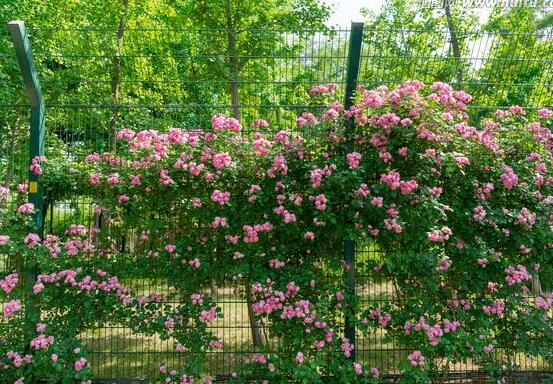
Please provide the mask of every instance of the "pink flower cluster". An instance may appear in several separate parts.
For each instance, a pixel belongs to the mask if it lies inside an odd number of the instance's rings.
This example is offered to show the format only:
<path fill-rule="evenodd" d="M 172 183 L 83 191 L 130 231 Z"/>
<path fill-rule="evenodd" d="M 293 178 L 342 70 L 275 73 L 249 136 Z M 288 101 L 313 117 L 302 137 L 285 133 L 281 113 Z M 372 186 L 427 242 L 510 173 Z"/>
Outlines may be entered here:
<path fill-rule="evenodd" d="M 317 168 L 313 169 L 310 173 L 310 179 L 313 188 L 318 188 L 321 184 L 323 177 L 326 176 L 328 177 L 332 175 L 332 172 L 336 169 L 336 165 L 332 164 L 330 166 L 328 165 L 323 168 Z"/>
<path fill-rule="evenodd" d="M 37 156 L 32 159 L 31 164 L 28 170 L 36 176 L 39 176 L 43 174 L 43 171 L 41 167 L 40 162 L 41 162 L 47 159 L 43 156 Z"/>
<path fill-rule="evenodd" d="M 176 168 L 182 167 L 184 169 L 188 170 L 192 175 L 197 176 L 202 172 L 205 167 L 206 166 L 202 163 L 198 164 L 196 162 L 182 163 L 181 163 L 177 160 L 173 167 Z"/>
<path fill-rule="evenodd" d="M 386 229 L 387 230 L 391 232 L 400 233 L 403 231 L 403 227 L 397 222 L 397 218 L 393 217 L 394 218 L 390 218 L 384 219 L 384 225 Z"/>
<path fill-rule="evenodd" d="M 266 364 L 267 362 L 267 358 L 265 355 L 257 353 L 253 353 L 251 356 L 250 360 L 255 363 L 262 364 Z"/>
<path fill-rule="evenodd" d="M 484 201 L 490 198 L 491 194 L 491 193 L 494 189 L 494 185 L 491 183 L 486 183 L 481 186 L 480 187 L 478 183 L 475 183 L 474 187 L 475 187 L 476 191 L 475 193 L 477 198 L 480 200 Z"/>
<path fill-rule="evenodd" d="M 268 232 L 272 230 L 274 226 L 268 222 L 262 224 L 256 224 L 252 226 L 250 225 L 243 225 L 243 229 L 246 234 L 242 240 L 246 243 L 255 243 L 259 241 L 259 236 L 257 235 L 261 232 Z"/>
<path fill-rule="evenodd" d="M 315 208 L 320 211 L 324 211 L 326 208 L 327 199 L 325 195 L 323 194 L 322 194 L 315 196 L 314 199 Z"/>
<path fill-rule="evenodd" d="M 309 315 L 311 311 L 310 306 L 310 302 L 307 300 L 300 300 L 292 305 L 287 305 L 282 307 L 281 319 L 301 318 L 305 320 L 303 321 L 308 323 L 314 321 L 313 316 Z"/>
<path fill-rule="evenodd" d="M 435 242 L 441 243 L 447 241 L 452 233 L 452 231 L 449 227 L 445 226 L 444 226 L 440 229 L 435 229 L 428 233 L 428 240 Z"/>
<path fill-rule="evenodd" d="M 538 110 L 538 116 L 539 116 L 545 119 L 551 118 L 553 115 L 553 110 L 548 109 L 544 108 L 542 108 Z"/>
<path fill-rule="evenodd" d="M 223 346 L 223 342 L 219 340 L 211 340 L 209 343 L 209 345 L 213 348 L 222 348 Z"/>
<path fill-rule="evenodd" d="M 326 94 L 331 92 L 335 90 L 336 88 L 336 84 L 332 83 L 324 85 L 318 85 L 311 88 L 310 93 L 311 96 Z"/>
<path fill-rule="evenodd" d="M 22 358 L 17 352 L 13 351 L 9 351 L 6 353 L 6 357 L 10 360 L 12 360 L 12 363 L 14 367 L 19 367 L 24 363 L 25 363 L 29 364 L 33 362 L 33 356 L 31 355 L 26 355 Z M 21 384 L 23 384 L 23 381 L 20 381 Z"/>
<path fill-rule="evenodd" d="M 380 180 L 389 186 L 391 190 L 395 190 L 399 188 L 401 191 L 402 195 L 407 195 L 414 190 L 418 188 L 418 183 L 413 179 L 406 181 L 401 180 L 399 172 L 394 171 L 390 171 L 386 174 L 381 174 Z"/>
<path fill-rule="evenodd" d="M 159 172 L 160 173 L 159 182 L 160 184 L 165 185 L 169 185 L 174 184 L 174 180 L 170 177 L 169 172 L 168 170 L 161 168 Z"/>
<path fill-rule="evenodd" d="M 452 299 L 448 300 L 447 303 L 450 307 L 455 308 L 462 308 L 466 310 L 470 310 L 472 308 L 472 304 L 470 300 L 466 299 L 459 299 L 456 294 L 454 294 Z"/>
<path fill-rule="evenodd" d="M 18 273 L 12 273 L 8 275 L 3 279 L 0 279 L 0 289 L 2 289 L 6 294 L 10 294 L 17 284 L 19 279 L 18 277 L 19 277 Z"/>
<path fill-rule="evenodd" d="M 285 206 L 279 205 L 278 207 L 274 208 L 273 212 L 278 215 L 282 216 L 285 223 L 297 222 L 296 221 L 296 215 L 290 212 L 283 207 Z"/>
<path fill-rule="evenodd" d="M 87 275 L 83 277 L 79 282 L 77 277 L 83 271 L 79 268 L 75 269 L 68 269 L 48 274 L 38 274 L 35 293 L 39 293 L 44 288 L 44 284 L 58 284 L 62 282 L 70 286 L 75 287 L 89 295 L 93 292 L 101 292 L 110 293 L 115 292 L 116 296 L 122 300 L 126 300 L 130 291 L 130 288 L 124 286 L 119 283 L 118 278 L 114 276 L 106 278 L 104 281 L 100 282 Z M 106 275 L 103 271 L 98 271 L 97 275 L 105 279 Z"/>
<path fill-rule="evenodd" d="M 391 320 L 392 318 L 390 314 L 389 313 L 383 314 L 381 309 L 382 308 L 378 307 L 374 309 L 372 309 L 369 313 L 369 317 L 372 319 L 378 319 L 379 326 L 386 327 Z"/>
<path fill-rule="evenodd" d="M 341 347 L 345 357 L 349 358 L 351 356 L 351 352 L 354 350 L 354 346 L 346 337 L 342 338 L 342 342 Z"/>
<path fill-rule="evenodd" d="M 507 284 L 511 286 L 518 283 L 531 280 L 531 276 L 523 265 L 517 265 L 517 268 L 510 266 L 505 270 L 506 276 L 505 278 L 507 282 Z"/>
<path fill-rule="evenodd" d="M 503 172 L 500 177 L 504 187 L 508 190 L 511 190 L 514 186 L 518 184 L 519 179 L 516 173 L 514 173 L 513 169 L 507 165 L 503 165 L 502 168 Z"/>
<path fill-rule="evenodd" d="M 492 314 L 496 315 L 500 318 L 502 318 L 504 314 L 504 308 L 505 306 L 503 301 L 498 299 L 497 299 L 493 301 L 491 306 L 485 305 L 484 304 L 482 308 L 484 313 L 488 314 L 488 315 Z"/>
<path fill-rule="evenodd" d="M 297 118 L 296 123 L 298 127 L 302 127 L 308 125 L 308 124 L 312 124 L 312 125 L 317 123 L 317 119 L 316 118 L 312 113 L 304 112 L 301 116 Z"/>
<path fill-rule="evenodd" d="M 222 169 L 229 166 L 231 163 L 231 156 L 226 152 L 222 152 L 224 153 L 218 153 L 213 156 L 212 161 L 213 166 L 217 169 Z"/>
<path fill-rule="evenodd" d="M 28 247 L 28 248 L 32 249 L 33 248 L 39 244 L 41 240 L 38 234 L 32 233 L 30 233 L 25 237 L 24 242 Z"/>
<path fill-rule="evenodd" d="M 536 307 L 546 310 L 548 310 L 552 308 L 553 304 L 553 294 L 549 293 L 547 297 L 543 298 L 545 297 L 540 296 L 536 297 L 535 302 Z"/>
<path fill-rule="evenodd" d="M 367 197 L 370 195 L 370 191 L 368 185 L 364 183 L 362 183 L 356 191 L 355 194 L 358 197 Z"/>
<path fill-rule="evenodd" d="M 269 123 L 266 120 L 262 119 L 255 119 L 251 124 L 252 127 L 259 128 L 259 127 L 263 128 L 267 128 L 269 127 Z"/>
<path fill-rule="evenodd" d="M 411 366 L 416 367 L 422 367 L 425 363 L 425 358 L 420 350 L 416 350 L 415 351 L 410 354 L 409 354 L 407 358 Z"/>
<path fill-rule="evenodd" d="M 4 306 L 3 310 L 3 314 L 4 318 L 10 317 L 12 315 L 21 309 L 20 301 L 18 300 L 9 300 Z"/>
<path fill-rule="evenodd" d="M 269 154 L 269 152 L 272 147 L 272 143 L 266 139 L 258 136 L 252 143 L 252 147 L 257 157 L 260 157 Z"/>
<path fill-rule="evenodd" d="M 438 262 L 438 266 L 436 268 L 437 271 L 443 272 L 447 271 L 451 266 L 452 265 L 452 261 L 446 258 L 440 258 Z"/>
<path fill-rule="evenodd" d="M 18 213 L 25 214 L 29 214 L 33 213 L 35 206 L 34 208 L 34 204 L 30 203 L 24 203 L 18 207 Z"/>
<path fill-rule="evenodd" d="M 81 357 L 81 358 L 74 362 L 74 368 L 76 371 L 80 371 L 81 370 L 89 365 L 88 361 L 83 357 Z"/>
<path fill-rule="evenodd" d="M 539 141 L 545 143 L 546 148 L 550 149 L 552 148 L 551 139 L 553 138 L 553 134 L 550 129 L 546 127 L 542 127 L 539 122 L 529 123 L 527 129 L 534 133 L 534 140 Z"/>
<path fill-rule="evenodd" d="M 376 108 L 377 108 L 383 105 L 385 101 L 381 94 L 376 91 L 370 90 L 364 92 L 362 97 L 361 104 L 367 107 Z"/>
<path fill-rule="evenodd" d="M 257 315 L 265 314 L 269 314 L 275 311 L 283 308 L 283 303 L 285 302 L 286 298 L 284 293 L 279 291 L 273 291 L 272 288 L 264 288 L 259 285 L 255 286 L 252 286 L 252 291 L 257 292 L 262 292 L 265 294 L 265 298 L 257 301 L 252 304 L 252 308 L 253 312 Z M 283 313 L 283 316 L 288 316 Z M 289 313 L 293 313 L 290 310 Z"/>
<path fill-rule="evenodd" d="M 353 169 L 358 168 L 360 164 L 361 158 L 362 160 L 362 155 L 357 152 L 354 152 L 347 154 L 347 160 L 350 168 Z"/>
<path fill-rule="evenodd" d="M 491 353 L 493 351 L 494 347 L 492 344 L 489 344 L 483 347 L 483 352 L 487 354 Z"/>
<path fill-rule="evenodd" d="M 470 160 L 465 156 L 456 156 L 455 159 L 456 163 L 461 166 L 465 166 L 470 164 Z"/>
<path fill-rule="evenodd" d="M 223 192 L 217 189 L 212 192 L 211 196 L 211 200 L 216 203 L 222 206 L 224 205 L 229 201 L 230 197 L 230 192 Z"/>
<path fill-rule="evenodd" d="M 276 177 L 276 172 L 279 172 L 282 176 L 286 175 L 288 171 L 288 167 L 286 161 L 286 159 L 282 156 L 276 156 L 271 167 L 267 170 L 267 173 L 269 177 L 274 178 Z"/>
<path fill-rule="evenodd" d="M 393 127 L 399 124 L 401 120 L 396 114 L 392 113 L 387 113 L 380 116 L 375 115 L 371 117 L 370 121 L 371 125 L 375 126 L 379 126 L 383 129 L 386 134 L 390 134 Z"/>
<path fill-rule="evenodd" d="M 226 217 L 218 217 L 218 216 L 214 218 L 212 222 L 209 226 L 213 229 L 215 229 L 221 227 L 226 227 L 228 226 L 227 219 Z"/>
<path fill-rule="evenodd" d="M 421 331 L 425 331 L 427 335 L 429 341 L 432 346 L 438 345 L 442 336 L 446 333 L 452 332 L 457 330 L 460 326 L 460 321 L 451 321 L 445 318 L 443 328 L 438 322 L 432 326 L 427 323 L 424 317 L 420 317 L 419 321 L 416 323 L 412 323 L 407 321 L 404 326 L 404 331 L 405 335 L 410 335 L 413 331 L 417 332 Z"/>
<path fill-rule="evenodd" d="M 473 219 L 476 221 L 483 221 L 486 216 L 486 211 L 484 207 L 482 206 L 478 206 L 473 209 Z"/>
<path fill-rule="evenodd" d="M 176 246 L 172 244 L 167 244 L 164 248 L 168 253 L 172 253 L 176 250 Z"/>
<path fill-rule="evenodd" d="M 383 207 L 383 197 L 377 197 L 379 196 L 375 197 L 371 200 L 371 205 L 375 206 L 380 208 Z"/>
<path fill-rule="evenodd" d="M 44 349 L 44 350 L 48 349 L 48 347 L 54 343 L 54 337 L 52 336 L 47 336 L 43 334 L 41 334 L 35 338 L 31 340 L 30 345 L 32 349 L 39 350 Z"/>
<path fill-rule="evenodd" d="M 201 293 L 195 293 L 191 295 L 191 300 L 194 305 L 202 305 L 203 303 L 203 296 L 205 296 Z"/>
<path fill-rule="evenodd" d="M 200 320 L 204 322 L 211 322 L 215 320 L 217 316 L 216 307 L 212 307 L 208 310 L 202 310 L 200 314 Z"/>
<path fill-rule="evenodd" d="M 532 213 L 525 207 L 523 207 L 519 212 L 518 216 L 517 217 L 514 222 L 514 223 L 518 225 L 522 225 L 528 228 L 532 228 L 532 227 L 536 222 L 536 216 L 538 216 L 534 213 Z"/>
<path fill-rule="evenodd" d="M 129 141 L 133 139 L 135 137 L 136 133 L 136 132 L 130 129 L 124 128 L 122 128 L 122 129 L 118 131 L 116 136 L 117 138 L 117 140 L 122 140 Z"/>
<path fill-rule="evenodd" d="M 274 269 L 278 269 L 282 268 L 287 264 L 283 261 L 281 261 L 277 259 L 273 259 L 269 260 L 269 267 Z"/>
<path fill-rule="evenodd" d="M 314 232 L 310 231 L 308 231 L 304 233 L 304 239 L 309 240 L 313 240 L 315 239 L 315 235 Z"/>
<path fill-rule="evenodd" d="M 242 129 L 242 127 L 238 120 L 234 118 L 230 118 L 223 114 L 217 114 L 212 117 L 211 121 L 213 130 L 216 132 L 219 132 L 223 130 L 228 130 L 234 132 L 240 132 Z"/>
<path fill-rule="evenodd" d="M 514 115 L 524 115 L 525 113 L 524 109 L 521 107 L 517 105 L 514 105 L 509 107 L 508 111 Z"/>
<path fill-rule="evenodd" d="M 90 237 L 84 241 L 77 237 L 73 237 L 69 239 L 64 243 L 64 248 L 66 251 L 68 256 L 76 256 L 81 249 L 86 253 L 94 253 L 94 247 L 92 241 L 94 240 Z M 52 246 L 49 242 L 48 246 L 52 255 L 52 250 L 51 248 Z M 53 249 L 56 251 L 58 249 Z"/>

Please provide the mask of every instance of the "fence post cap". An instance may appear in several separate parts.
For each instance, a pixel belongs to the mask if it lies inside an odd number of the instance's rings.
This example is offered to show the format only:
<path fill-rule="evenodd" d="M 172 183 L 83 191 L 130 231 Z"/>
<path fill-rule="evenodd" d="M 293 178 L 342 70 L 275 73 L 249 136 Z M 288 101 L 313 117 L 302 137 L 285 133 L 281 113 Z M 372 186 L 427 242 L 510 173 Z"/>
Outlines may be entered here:
<path fill-rule="evenodd" d="M 8 26 L 23 26 L 25 25 L 24 21 L 20 20 L 12 20 L 8 22 Z"/>

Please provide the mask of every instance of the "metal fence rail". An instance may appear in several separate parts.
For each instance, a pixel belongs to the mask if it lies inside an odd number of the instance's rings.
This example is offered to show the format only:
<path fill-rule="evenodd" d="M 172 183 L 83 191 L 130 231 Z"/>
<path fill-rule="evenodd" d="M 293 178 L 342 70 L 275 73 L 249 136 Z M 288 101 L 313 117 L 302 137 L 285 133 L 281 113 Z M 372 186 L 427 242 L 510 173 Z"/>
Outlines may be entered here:
<path fill-rule="evenodd" d="M 122 127 L 164 130 L 172 126 L 205 127 L 213 114 L 222 112 L 239 117 L 245 126 L 256 118 L 264 118 L 271 122 L 271 129 L 292 128 L 297 114 L 307 110 L 321 110 L 324 106 L 312 103 L 307 94 L 314 84 L 337 83 L 337 100 L 344 101 L 347 89 L 360 83 L 367 86 L 394 85 L 408 79 L 418 79 L 425 82 L 446 81 L 473 94 L 474 124 L 490 112 L 516 103 L 529 109 L 553 106 L 553 31 L 547 30 L 540 34 L 518 34 L 483 32 L 457 32 L 462 54 L 456 56 L 451 48 L 450 31 L 366 30 L 354 25 L 354 30 L 302 31 L 250 30 L 236 33 L 242 49 L 234 51 L 225 45 L 228 30 L 208 30 L 126 29 L 121 39 L 117 29 L 55 29 L 29 28 L 28 32 L 45 101 L 45 156 L 59 161 L 60 168 L 92 151 L 105 152 L 114 146 L 114 133 Z M 162 362 L 177 365 L 183 354 L 175 353 L 171 342 L 133 334 L 131 330 L 109 323 L 80 335 L 91 351 L 91 362 L 98 379 L 105 382 L 134 381 L 154 376 Z M 0 55 L 5 64 L 1 70 L 0 94 L 0 136 L 10 138 L 0 140 L 0 185 L 14 185 L 26 179 L 28 154 L 26 135 L 29 129 L 29 110 L 16 75 L 19 70 L 12 52 L 6 51 Z M 251 336 L 246 304 L 238 292 L 241 288 L 230 284 L 219 287 L 214 299 L 228 316 L 214 324 L 215 332 L 225 343 L 224 350 L 210 354 L 210 370 L 222 377 L 240 369 L 241 359 L 252 351 Z M 391 282 L 377 280 L 368 265 L 382 257 L 381 252 L 371 247 L 348 244 L 346 257 L 356 266 L 347 279 L 360 298 L 361 307 L 395 299 Z M 44 194 L 44 228 L 46 233 L 57 233 L 71 223 L 91 223 L 90 201 L 61 184 L 52 186 Z M 401 346 L 383 341 L 384 334 L 380 330 L 369 337 L 358 337 L 355 349 L 360 362 L 386 370 L 394 369 L 407 353 Z M 155 276 L 121 275 L 124 283 L 144 294 L 163 293 L 168 286 Z M 551 369 L 545 362 L 515 356 L 521 371 L 543 371 Z M 461 373 L 451 378 L 456 382 L 480 378 L 471 372 L 479 368 L 468 363 L 451 369 Z M 359 65 L 359 74 L 348 81 L 348 60 Z M 346 333 L 353 339 L 356 331 L 346 324 Z M 360 47 L 354 44 L 355 35 L 361 38 Z M 0 258 L 0 273 L 10 273 L 4 269 Z M 337 254 L 344 255 L 344 249 L 337 249 Z M 4 40 L 0 47 L 10 46 Z"/>

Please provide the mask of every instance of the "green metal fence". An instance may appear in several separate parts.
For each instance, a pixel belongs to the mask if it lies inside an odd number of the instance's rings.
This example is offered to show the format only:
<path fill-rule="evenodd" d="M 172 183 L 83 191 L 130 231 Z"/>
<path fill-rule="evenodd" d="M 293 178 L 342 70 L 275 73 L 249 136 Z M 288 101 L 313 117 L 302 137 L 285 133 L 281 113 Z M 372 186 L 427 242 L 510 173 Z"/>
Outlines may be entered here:
<path fill-rule="evenodd" d="M 497 33 L 478 31 L 456 33 L 461 52 L 454 54 L 449 30 L 363 30 L 362 25 L 352 25 L 352 30 L 302 31 L 251 30 L 237 32 L 225 30 L 108 29 L 59 29 L 27 28 L 45 104 L 45 155 L 62 167 L 92 151 L 105 152 L 114 146 L 114 133 L 121 128 L 165 130 L 172 126 L 192 128 L 206 126 L 214 113 L 222 112 L 240 117 L 245 127 L 255 118 L 266 118 L 275 130 L 293 127 L 297 114 L 307 110 L 321 110 L 324 106 L 315 104 L 307 97 L 310 87 L 317 84 L 337 83 L 337 99 L 346 101 L 357 83 L 368 86 L 393 85 L 408 79 L 418 79 L 425 82 L 446 81 L 474 95 L 475 125 L 485 115 L 515 103 L 530 109 L 553 106 L 553 33 L 550 29 L 538 34 Z M 92 353 L 90 360 L 99 382 L 135 381 L 153 376 L 162 362 L 177 366 L 183 355 L 175 352 L 171 342 L 134 334 L 132 330 L 113 324 L 103 324 L 80 335 Z M 29 147 L 31 157 L 37 154 L 36 133 L 27 141 L 28 129 L 37 125 L 21 84 L 21 69 L 7 35 L 0 43 L 3 65 L 0 70 L 0 184 L 13 186 L 28 177 Z M 211 353 L 211 372 L 222 377 L 240 369 L 240 361 L 253 350 L 246 303 L 239 294 L 240 288 L 229 283 L 218 287 L 214 299 L 228 316 L 213 325 L 217 335 L 226 343 L 222 351 Z M 355 265 L 347 277 L 351 289 L 358 294 L 362 307 L 386 300 L 396 300 L 391 282 L 378 280 L 367 265 L 383 256 L 371 246 L 346 243 L 344 248 L 336 250 Z M 44 232 L 57 233 L 71 223 L 91 224 L 90 202 L 77 194 L 61 180 L 44 191 Z M 400 346 L 384 341 L 382 332 L 378 331 L 369 337 L 356 339 L 357 360 L 385 371 L 394 369 L 407 352 Z M 167 287 L 160 277 L 120 273 L 125 283 L 144 295 L 166 292 Z M 519 365 L 521 374 L 551 370 L 543 361 L 531 360 L 524 356 L 509 356 L 509 349 L 497 351 Z M 479 378 L 478 367 L 467 364 L 452 368 L 454 382 Z M 231 50 L 225 44 L 229 33 L 236 34 L 242 50 Z M 346 322 L 344 331 L 353 341 L 356 331 Z"/>

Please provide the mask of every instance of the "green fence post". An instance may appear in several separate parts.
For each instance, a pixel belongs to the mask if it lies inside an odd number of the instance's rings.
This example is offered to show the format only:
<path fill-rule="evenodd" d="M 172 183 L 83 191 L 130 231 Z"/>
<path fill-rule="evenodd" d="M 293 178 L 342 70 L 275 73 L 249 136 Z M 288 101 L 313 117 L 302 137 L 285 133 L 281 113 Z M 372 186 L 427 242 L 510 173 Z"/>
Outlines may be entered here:
<path fill-rule="evenodd" d="M 31 165 L 32 159 L 38 156 L 44 156 L 44 133 L 45 113 L 44 102 L 29 42 L 23 21 L 10 21 L 8 25 L 14 47 L 20 66 L 31 109 L 30 122 L 29 153 L 29 165 Z M 43 208 L 43 185 L 42 178 L 34 174 L 29 169 L 29 186 L 28 201 L 35 206 L 34 221 L 34 230 L 42 239 L 44 230 L 43 219 L 44 215 Z M 37 270 L 33 262 L 26 266 L 25 287 L 26 296 L 25 301 L 26 335 L 29 336 L 33 330 L 33 326 L 37 319 L 38 314 L 32 300 L 32 290 L 36 280 Z"/>
<path fill-rule="evenodd" d="M 44 108 L 44 102 L 29 42 L 23 21 L 10 21 L 8 25 L 12 40 L 19 63 L 27 92 L 31 109 L 30 124 L 29 157 L 29 166 L 34 157 L 39 156 L 44 156 L 44 121 L 45 117 Z M 41 178 L 29 171 L 29 188 L 28 201 L 34 204 L 36 211 L 34 216 L 37 233 L 42 237 L 43 225 L 43 184 Z"/>
<path fill-rule="evenodd" d="M 347 111 L 353 104 L 353 98 L 357 84 L 359 72 L 364 24 L 359 22 L 352 22 L 348 52 L 346 83 L 344 107 Z M 355 241 L 346 238 L 345 243 L 345 250 L 344 261 L 349 267 L 346 272 L 346 291 L 350 297 L 354 295 L 356 291 L 355 270 Z M 355 325 L 352 319 L 354 309 L 350 304 L 346 310 L 345 325 L 345 336 L 355 346 L 356 340 L 356 330 Z M 347 119 L 345 123 L 346 132 L 348 137 L 346 144 L 346 154 L 353 152 L 354 143 L 351 139 L 350 133 L 352 132 L 354 123 L 353 119 Z M 350 355 L 351 360 L 355 360 L 355 348 Z"/>

